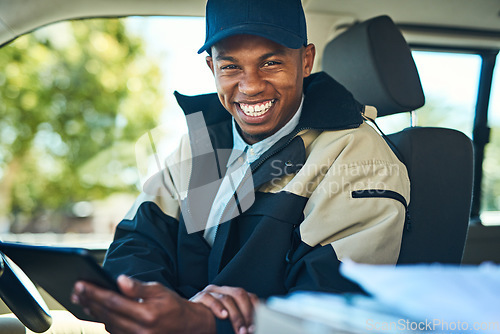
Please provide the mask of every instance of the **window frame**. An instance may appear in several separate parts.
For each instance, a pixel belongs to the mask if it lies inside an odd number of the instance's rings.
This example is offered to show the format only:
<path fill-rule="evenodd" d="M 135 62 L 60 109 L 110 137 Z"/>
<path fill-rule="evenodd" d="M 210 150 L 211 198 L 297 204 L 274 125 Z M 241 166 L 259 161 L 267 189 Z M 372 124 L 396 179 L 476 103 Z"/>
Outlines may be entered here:
<path fill-rule="evenodd" d="M 474 164 L 473 193 L 469 223 L 482 225 L 480 217 L 481 209 L 483 169 L 483 163 L 485 156 L 485 147 L 490 141 L 490 133 L 491 129 L 488 122 L 488 115 L 495 65 L 500 50 L 497 48 L 477 48 L 455 47 L 447 47 L 424 44 L 410 43 L 409 46 L 412 51 L 444 52 L 478 55 L 481 59 L 481 67 L 480 69 L 472 133 L 472 140 L 474 151 Z"/>

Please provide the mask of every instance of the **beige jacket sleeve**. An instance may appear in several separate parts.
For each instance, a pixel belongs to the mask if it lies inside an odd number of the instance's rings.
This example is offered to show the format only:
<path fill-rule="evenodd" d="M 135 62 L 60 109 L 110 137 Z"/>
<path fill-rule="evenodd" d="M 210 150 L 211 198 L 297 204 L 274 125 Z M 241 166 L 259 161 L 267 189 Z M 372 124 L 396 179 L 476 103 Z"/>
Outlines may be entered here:
<path fill-rule="evenodd" d="M 309 155 L 304 166 L 283 189 L 309 198 L 304 211 L 305 218 L 300 227 L 302 241 L 312 247 L 319 245 L 331 245 L 340 260 L 347 258 L 359 263 L 388 264 L 395 264 L 398 258 L 406 214 L 406 206 L 410 200 L 410 184 L 405 166 L 401 163 L 378 133 L 369 124 L 363 123 L 359 128 L 339 131 L 323 132 L 313 139 L 307 147 Z M 307 146 L 307 133 L 303 138 Z"/>

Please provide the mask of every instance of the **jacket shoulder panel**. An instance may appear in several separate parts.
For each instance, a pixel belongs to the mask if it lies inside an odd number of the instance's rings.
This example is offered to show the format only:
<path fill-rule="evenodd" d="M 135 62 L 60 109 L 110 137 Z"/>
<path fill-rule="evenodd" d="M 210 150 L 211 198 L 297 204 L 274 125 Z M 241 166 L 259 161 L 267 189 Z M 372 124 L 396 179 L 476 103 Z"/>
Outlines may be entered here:
<path fill-rule="evenodd" d="M 302 241 L 311 246 L 331 244 L 340 259 L 348 257 L 355 261 L 373 263 L 395 263 L 399 252 L 406 211 L 405 204 L 386 196 L 380 196 L 359 198 L 352 195 L 355 191 L 385 191 L 400 194 L 407 204 L 410 199 L 410 191 L 408 175 L 405 167 L 397 158 L 381 136 L 369 124 L 363 123 L 359 128 L 324 132 L 319 135 L 307 149 L 308 155 L 306 162 L 300 171 L 283 187 L 282 191 L 288 191 L 309 198 L 304 210 L 305 219 L 300 227 Z"/>

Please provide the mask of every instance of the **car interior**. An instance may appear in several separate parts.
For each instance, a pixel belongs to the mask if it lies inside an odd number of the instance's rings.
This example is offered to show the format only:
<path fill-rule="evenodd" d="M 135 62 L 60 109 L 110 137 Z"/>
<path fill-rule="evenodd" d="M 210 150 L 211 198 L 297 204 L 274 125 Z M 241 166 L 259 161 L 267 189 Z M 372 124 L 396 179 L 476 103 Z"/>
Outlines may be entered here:
<path fill-rule="evenodd" d="M 388 135 L 386 139 L 395 152 L 406 165 L 412 186 L 407 219 L 398 264 L 439 262 L 444 263 L 461 263 L 469 220 L 470 204 L 472 199 L 473 157 L 471 140 L 461 132 L 451 129 L 431 127 L 409 127 L 401 131 Z M 350 90 L 363 105 L 376 106 L 378 117 L 404 112 L 410 112 L 423 106 L 425 100 L 418 73 L 409 48 L 400 32 L 388 16 L 379 16 L 354 26 L 328 43 L 323 54 L 323 69 Z M 457 196 L 446 196 L 450 191 Z M 441 176 L 447 174 L 446 179 Z"/>
<path fill-rule="evenodd" d="M 475 266 L 485 262 L 500 263 L 500 223 L 491 223 L 486 219 L 495 213 L 496 197 L 490 201 L 485 194 L 498 188 L 489 178 L 489 168 L 495 169 L 494 161 L 500 161 L 500 152 L 492 149 L 495 136 L 495 115 L 500 113 L 500 74 L 495 65 L 500 47 L 500 3 L 495 0 L 378 0 L 303 0 L 310 42 L 316 45 L 315 71 L 324 71 L 344 85 L 365 108 L 364 118 L 379 131 L 398 157 L 407 167 L 411 183 L 411 195 L 398 265 L 433 263 Z M 19 38 L 63 21 L 135 17 L 204 17 L 205 0 L 133 1 L 96 0 L 78 1 L 47 0 L 42 2 L 34 0 L 9 1 L 0 0 L 0 53 Z M 0 333 L 59 332 L 80 332 L 63 307 L 39 287 L 39 294 L 31 288 L 30 278 L 24 277 L 1 253 L 0 290 Z M 463 55 L 477 57 L 478 68 L 468 132 L 454 126 L 454 114 L 441 105 L 433 106 L 433 95 L 426 90 L 418 58 L 419 52 L 443 55 Z M 99 262 L 103 260 L 106 249 L 105 245 L 89 249 Z M 427 122 L 425 107 L 431 104 L 438 123 Z M 0 232 L 0 240 L 7 241 L 13 238 L 8 228 Z M 48 243 L 40 233 L 37 243 Z M 7 89 L 0 76 L 0 91 Z M 103 332 L 103 328 L 96 323 L 95 332 Z M 398 126 L 394 131 L 389 125 L 396 121 Z M 0 172 L 0 196 L 3 177 Z M 486 209 L 486 204 L 491 202 L 492 209 Z M 182 35 L 182 31 L 167 32 Z"/>

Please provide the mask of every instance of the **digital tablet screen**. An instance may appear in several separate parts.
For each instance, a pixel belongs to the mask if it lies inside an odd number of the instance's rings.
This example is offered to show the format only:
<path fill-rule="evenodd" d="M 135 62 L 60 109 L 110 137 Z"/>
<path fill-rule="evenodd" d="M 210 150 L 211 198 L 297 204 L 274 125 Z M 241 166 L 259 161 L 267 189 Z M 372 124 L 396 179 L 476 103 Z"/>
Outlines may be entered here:
<path fill-rule="evenodd" d="M 79 319 L 86 320 L 95 321 L 94 318 L 86 314 L 80 306 L 72 303 L 70 299 L 73 288 L 76 281 L 81 280 L 87 281 L 111 290 L 118 291 L 116 283 L 102 268 L 88 250 L 81 248 L 61 247 L 39 246 L 16 243 L 8 243 L 0 242 L 0 250 L 18 265 L 32 281 L 40 286 L 56 300 Z"/>

